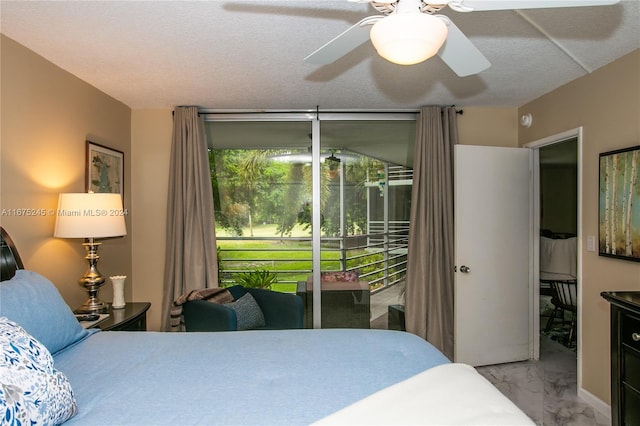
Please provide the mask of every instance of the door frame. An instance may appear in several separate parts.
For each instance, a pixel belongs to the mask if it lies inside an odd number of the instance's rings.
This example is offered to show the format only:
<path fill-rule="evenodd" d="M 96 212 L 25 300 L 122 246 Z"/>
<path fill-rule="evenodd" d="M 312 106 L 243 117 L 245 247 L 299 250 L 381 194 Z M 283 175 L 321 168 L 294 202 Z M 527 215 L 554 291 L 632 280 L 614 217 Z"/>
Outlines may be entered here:
<path fill-rule="evenodd" d="M 577 386 L 579 390 L 582 386 L 582 329 L 581 325 L 582 313 L 582 208 L 583 171 L 582 126 L 546 137 L 523 145 L 525 147 L 534 150 L 534 157 L 532 188 L 532 234 L 533 254 L 532 258 L 533 264 L 533 281 L 531 297 L 531 345 L 532 351 L 531 358 L 537 360 L 540 356 L 540 331 L 539 298 L 540 285 L 539 280 L 539 269 L 540 199 L 540 173 L 539 152 L 540 148 L 573 139 L 577 139 L 577 256 L 577 303 L 578 303 L 576 340 L 577 344 Z"/>

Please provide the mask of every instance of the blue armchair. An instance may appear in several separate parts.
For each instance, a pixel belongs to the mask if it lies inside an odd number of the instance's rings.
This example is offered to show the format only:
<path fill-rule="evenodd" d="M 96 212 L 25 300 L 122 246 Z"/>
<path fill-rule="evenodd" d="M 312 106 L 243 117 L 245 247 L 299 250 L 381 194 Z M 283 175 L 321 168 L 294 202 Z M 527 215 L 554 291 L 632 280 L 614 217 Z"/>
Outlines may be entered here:
<path fill-rule="evenodd" d="M 266 324 L 258 329 L 290 329 L 303 328 L 304 310 L 302 299 L 298 295 L 277 292 L 263 289 L 248 288 L 238 285 L 227 288 L 236 301 L 247 293 L 251 294 L 262 311 Z M 213 331 L 238 331 L 236 311 L 228 306 L 201 300 L 194 300 L 184 303 L 183 308 L 183 313 L 186 331 L 190 332 Z"/>

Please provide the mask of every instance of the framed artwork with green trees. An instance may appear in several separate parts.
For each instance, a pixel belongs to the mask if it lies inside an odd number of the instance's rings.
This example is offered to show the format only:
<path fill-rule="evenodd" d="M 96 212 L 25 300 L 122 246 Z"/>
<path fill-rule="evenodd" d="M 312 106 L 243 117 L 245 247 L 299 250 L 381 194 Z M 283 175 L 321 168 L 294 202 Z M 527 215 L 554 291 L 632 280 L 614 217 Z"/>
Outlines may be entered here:
<path fill-rule="evenodd" d="M 607 152 L 599 154 L 599 255 L 640 262 L 640 145 L 629 148 Z"/>

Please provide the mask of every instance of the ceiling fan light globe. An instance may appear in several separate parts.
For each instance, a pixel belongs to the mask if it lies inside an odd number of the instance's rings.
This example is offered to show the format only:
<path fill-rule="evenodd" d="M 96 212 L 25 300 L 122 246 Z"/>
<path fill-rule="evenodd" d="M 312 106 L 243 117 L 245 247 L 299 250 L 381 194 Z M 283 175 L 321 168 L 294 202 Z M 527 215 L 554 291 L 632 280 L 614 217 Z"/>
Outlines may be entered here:
<path fill-rule="evenodd" d="M 403 65 L 413 65 L 424 61 L 435 55 L 446 40 L 448 30 L 444 21 L 431 15 L 420 13 L 397 13 L 383 18 L 374 24 L 370 32 L 370 38 L 379 55 L 391 62 Z"/>

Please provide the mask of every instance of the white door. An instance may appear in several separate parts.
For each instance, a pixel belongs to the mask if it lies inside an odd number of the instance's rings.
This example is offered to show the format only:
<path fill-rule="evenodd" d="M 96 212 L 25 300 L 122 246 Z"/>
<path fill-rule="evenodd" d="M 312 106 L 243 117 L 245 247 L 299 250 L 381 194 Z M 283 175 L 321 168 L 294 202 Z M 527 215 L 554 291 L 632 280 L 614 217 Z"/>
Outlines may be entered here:
<path fill-rule="evenodd" d="M 529 359 L 530 355 L 530 263 L 531 213 L 530 202 L 531 150 L 526 148 L 509 148 L 456 145 L 454 153 L 455 181 L 455 256 L 456 265 L 454 302 L 455 330 L 455 361 L 477 366 L 495 364 Z"/>

